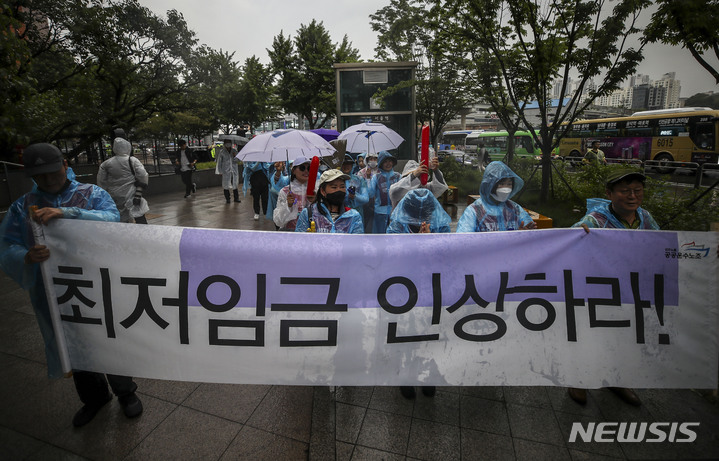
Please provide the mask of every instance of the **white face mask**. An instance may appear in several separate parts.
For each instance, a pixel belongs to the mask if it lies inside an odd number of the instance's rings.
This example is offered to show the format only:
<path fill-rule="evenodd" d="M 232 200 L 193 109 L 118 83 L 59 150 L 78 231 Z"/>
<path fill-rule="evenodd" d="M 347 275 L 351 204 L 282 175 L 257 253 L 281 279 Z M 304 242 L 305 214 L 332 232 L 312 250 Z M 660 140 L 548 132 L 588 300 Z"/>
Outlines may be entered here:
<path fill-rule="evenodd" d="M 507 201 L 512 191 L 512 187 L 501 187 L 496 189 L 496 192 L 491 194 L 493 198 L 499 202 L 503 202 Z"/>
<path fill-rule="evenodd" d="M 378 162 L 375 160 L 371 161 L 368 161 L 368 166 L 371 168 L 377 168 L 377 166 Z"/>

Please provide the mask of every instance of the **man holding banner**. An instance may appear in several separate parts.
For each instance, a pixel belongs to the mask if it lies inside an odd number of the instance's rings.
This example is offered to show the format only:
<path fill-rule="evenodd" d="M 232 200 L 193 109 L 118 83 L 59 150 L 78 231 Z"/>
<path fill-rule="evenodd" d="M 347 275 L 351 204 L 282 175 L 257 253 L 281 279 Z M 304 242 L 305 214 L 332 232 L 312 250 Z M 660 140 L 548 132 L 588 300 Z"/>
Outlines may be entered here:
<path fill-rule="evenodd" d="M 649 212 L 641 208 L 643 197 L 645 176 L 637 171 L 630 169 L 620 169 L 611 173 L 607 179 L 606 186 L 606 194 L 609 199 L 588 199 L 586 216 L 571 227 L 583 227 L 588 234 L 590 228 L 644 229 L 653 230 L 659 230 L 659 227 Z M 621 387 L 611 387 L 609 388 L 625 402 L 635 406 L 641 405 L 641 401 L 632 389 Z M 582 405 L 587 403 L 587 390 L 569 387 L 567 392 L 573 400 Z M 592 147 L 599 146 L 596 141 Z"/>
<path fill-rule="evenodd" d="M 101 221 L 120 221 L 120 215 L 110 195 L 98 186 L 80 183 L 67 177 L 67 164 L 57 146 L 45 143 L 31 145 L 25 149 L 23 158 L 26 174 L 34 180 L 35 185 L 31 191 L 14 202 L 0 226 L 0 268 L 28 291 L 44 341 L 49 377 L 56 378 L 62 375 L 56 334 L 65 334 L 54 330 L 40 265 L 49 259 L 50 251 L 45 245 L 39 244 L 33 236 L 37 231 L 31 227 L 30 218 L 43 226 L 56 219 L 77 219 Z M 101 408 L 113 398 L 107 388 L 108 380 L 113 391 L 117 395 L 126 417 L 136 417 L 142 413 L 142 405 L 135 393 L 137 387 L 132 378 L 91 372 L 75 371 L 73 376 L 77 392 L 84 405 L 73 418 L 73 425 L 79 427 L 89 423 Z"/>

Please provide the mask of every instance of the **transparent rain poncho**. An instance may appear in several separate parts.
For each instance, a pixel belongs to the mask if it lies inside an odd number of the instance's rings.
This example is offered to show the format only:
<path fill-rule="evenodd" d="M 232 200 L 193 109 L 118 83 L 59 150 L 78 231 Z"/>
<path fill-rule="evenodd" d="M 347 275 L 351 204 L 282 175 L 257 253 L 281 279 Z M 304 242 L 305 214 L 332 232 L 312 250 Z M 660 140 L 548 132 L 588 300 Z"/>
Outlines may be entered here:
<path fill-rule="evenodd" d="M 442 207 L 430 190 L 422 188 L 409 191 L 397 205 L 391 215 L 387 233 L 418 233 L 422 223 L 429 223 L 431 233 L 450 233 L 450 228 L 451 218 Z"/>
<path fill-rule="evenodd" d="M 533 221 L 530 215 L 518 204 L 509 200 L 521 190 L 524 184 L 523 180 L 517 175 L 505 164 L 499 161 L 494 161 L 489 164 L 485 170 L 480 187 L 480 198 L 466 208 L 458 223 L 456 233 L 517 230 Z M 492 197 L 492 193 L 497 183 L 504 178 L 513 178 L 513 188 L 506 201 L 501 202 Z"/>
<path fill-rule="evenodd" d="M 625 227 L 609 208 L 611 201 L 607 199 L 599 198 L 589 198 L 587 201 L 587 212 L 583 218 L 571 227 L 580 227 L 584 224 L 591 228 L 611 228 L 624 229 Z M 650 230 L 660 230 L 659 226 L 649 212 L 640 207 L 636 210 L 639 218 L 639 229 Z"/>
<path fill-rule="evenodd" d="M 56 378 L 63 376 L 48 304 L 44 288 L 39 264 L 24 264 L 24 258 L 29 248 L 35 244 L 29 219 L 31 206 L 59 208 L 63 213 L 63 219 L 80 219 L 100 221 L 120 221 L 120 215 L 110 195 L 104 190 L 92 184 L 84 184 L 71 180 L 68 186 L 57 194 L 50 194 L 43 192 L 35 185 L 31 191 L 13 203 L 10 207 L 0 226 L 0 268 L 23 288 L 28 291 L 38 324 L 44 341 L 49 377 Z"/>

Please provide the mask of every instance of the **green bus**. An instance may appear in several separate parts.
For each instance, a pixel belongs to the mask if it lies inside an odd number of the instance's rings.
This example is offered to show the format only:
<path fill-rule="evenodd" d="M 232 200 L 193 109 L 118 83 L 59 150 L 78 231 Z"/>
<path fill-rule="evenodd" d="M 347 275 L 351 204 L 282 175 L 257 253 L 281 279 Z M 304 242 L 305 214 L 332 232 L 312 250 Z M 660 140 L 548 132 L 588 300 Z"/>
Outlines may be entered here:
<path fill-rule="evenodd" d="M 501 160 L 505 159 L 507 153 L 508 139 L 508 131 L 485 131 L 480 133 L 474 133 L 467 135 L 466 142 L 467 151 L 479 154 L 482 147 L 486 148 L 490 161 Z M 529 131 L 520 131 L 514 133 L 515 148 L 514 153 L 516 157 L 536 157 L 541 156 L 541 150 L 535 144 L 534 139 Z"/>

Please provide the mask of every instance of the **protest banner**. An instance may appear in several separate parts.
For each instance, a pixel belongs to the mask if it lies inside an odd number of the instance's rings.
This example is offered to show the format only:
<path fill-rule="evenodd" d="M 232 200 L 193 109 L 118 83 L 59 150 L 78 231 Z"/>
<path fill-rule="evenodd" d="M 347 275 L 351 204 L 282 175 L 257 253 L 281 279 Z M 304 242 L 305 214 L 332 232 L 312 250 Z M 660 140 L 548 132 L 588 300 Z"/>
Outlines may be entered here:
<path fill-rule="evenodd" d="M 58 220 L 46 227 L 45 236 L 52 255 L 49 264 L 73 368 L 139 377 L 207 382 L 300 385 L 529 385 L 593 387 L 612 386 L 648 388 L 716 388 L 719 358 L 718 335 L 717 233 L 563 229 L 465 234 L 355 235 L 239 231 Z"/>

